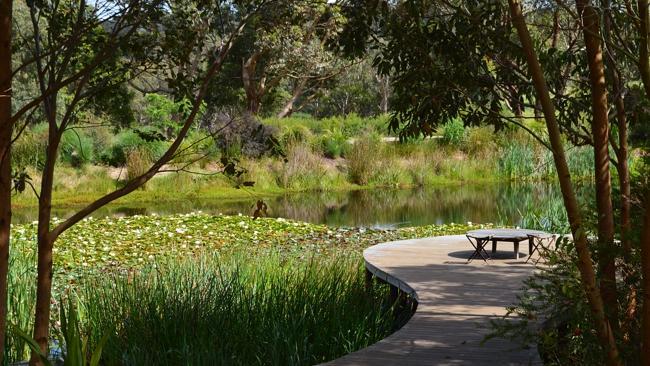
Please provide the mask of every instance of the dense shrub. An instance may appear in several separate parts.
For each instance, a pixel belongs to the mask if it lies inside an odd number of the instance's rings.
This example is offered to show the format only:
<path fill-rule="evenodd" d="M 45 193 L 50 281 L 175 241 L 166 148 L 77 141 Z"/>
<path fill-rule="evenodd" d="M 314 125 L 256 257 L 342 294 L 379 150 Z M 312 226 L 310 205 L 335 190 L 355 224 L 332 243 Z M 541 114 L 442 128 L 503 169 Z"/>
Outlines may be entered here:
<path fill-rule="evenodd" d="M 126 161 L 127 175 L 127 179 L 130 180 L 140 176 L 147 172 L 147 171 L 151 166 L 153 160 L 151 156 L 151 152 L 144 146 L 139 146 L 127 151 Z M 140 188 L 145 189 L 144 185 Z"/>
<path fill-rule="evenodd" d="M 60 143 L 59 156 L 62 161 L 72 166 L 77 168 L 94 161 L 95 151 L 94 141 L 91 137 L 87 135 L 85 131 L 77 130 L 68 130 L 63 133 L 62 138 Z"/>
<path fill-rule="evenodd" d="M 38 124 L 30 128 L 27 128 L 20 136 L 12 146 L 12 165 L 17 168 L 28 167 L 35 167 L 40 168 L 44 162 L 48 138 L 48 128 L 47 124 Z"/>
<path fill-rule="evenodd" d="M 202 126 L 208 130 L 213 137 L 218 148 L 226 155 L 233 157 L 238 157 L 241 155 L 248 157 L 258 158 L 277 149 L 276 140 L 274 136 L 277 132 L 276 128 L 263 124 L 252 115 L 248 113 L 239 115 L 234 112 L 213 110 L 206 113 L 202 119 Z"/>
<path fill-rule="evenodd" d="M 442 126 L 439 133 L 442 135 L 442 142 L 452 145 L 459 146 L 464 142 L 465 138 L 465 128 L 462 120 L 458 119 L 454 119 L 449 121 Z"/>
<path fill-rule="evenodd" d="M 329 131 L 322 136 L 318 140 L 318 144 L 324 156 L 330 158 L 336 158 L 344 155 L 347 149 L 349 144 L 348 140 L 345 136 L 340 130 L 338 130 L 331 132 Z"/>
<path fill-rule="evenodd" d="M 492 126 L 483 126 L 479 127 L 466 128 L 466 135 L 464 141 L 464 146 L 463 150 L 474 156 L 480 157 L 484 157 L 492 155 L 496 151 L 498 147 L 495 141 L 496 135 Z"/>
<path fill-rule="evenodd" d="M 100 160 L 107 165 L 116 166 L 124 166 L 127 161 L 128 152 L 140 148 L 147 150 L 153 160 L 159 159 L 164 153 L 168 146 L 166 141 L 157 140 L 147 141 L 139 134 L 131 130 L 128 130 L 118 133 L 115 137 L 111 145 L 101 153 Z"/>

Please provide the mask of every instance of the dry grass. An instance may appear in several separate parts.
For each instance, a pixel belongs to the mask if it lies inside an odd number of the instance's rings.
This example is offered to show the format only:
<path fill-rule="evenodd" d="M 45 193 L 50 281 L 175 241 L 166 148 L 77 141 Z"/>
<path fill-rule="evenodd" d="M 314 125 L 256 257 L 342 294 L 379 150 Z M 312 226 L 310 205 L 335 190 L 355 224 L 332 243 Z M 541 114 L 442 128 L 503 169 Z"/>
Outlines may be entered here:
<path fill-rule="evenodd" d="M 296 143 L 288 146 L 286 150 L 286 162 L 278 162 L 272 165 L 272 171 L 277 185 L 282 188 L 300 188 L 305 187 L 322 188 L 323 177 L 326 175 L 327 171 L 322 159 L 319 155 L 315 153 L 309 145 L 305 143 Z"/>

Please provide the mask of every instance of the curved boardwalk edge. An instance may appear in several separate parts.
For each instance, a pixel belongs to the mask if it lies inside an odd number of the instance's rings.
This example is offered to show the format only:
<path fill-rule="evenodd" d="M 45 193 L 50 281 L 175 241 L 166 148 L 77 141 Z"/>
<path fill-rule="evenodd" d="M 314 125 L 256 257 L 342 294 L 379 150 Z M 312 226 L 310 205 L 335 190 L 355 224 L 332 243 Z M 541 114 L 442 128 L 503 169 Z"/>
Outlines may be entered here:
<path fill-rule="evenodd" d="M 477 259 L 468 265 L 465 260 L 472 252 L 470 244 L 463 235 L 455 235 L 382 243 L 364 250 L 364 259 L 367 270 L 376 277 L 413 296 L 418 300 L 417 311 L 405 326 L 386 338 L 368 347 L 327 363 L 335 366 L 370 365 L 518 365 L 541 364 L 535 348 L 522 350 L 517 345 L 502 339 L 492 339 L 482 344 L 483 337 L 490 332 L 489 321 L 505 314 L 507 306 L 513 304 L 524 280 L 534 272 L 534 266 L 525 263 L 526 255 L 517 260 L 513 258 L 512 247 L 504 244 L 494 260 L 488 265 Z"/>

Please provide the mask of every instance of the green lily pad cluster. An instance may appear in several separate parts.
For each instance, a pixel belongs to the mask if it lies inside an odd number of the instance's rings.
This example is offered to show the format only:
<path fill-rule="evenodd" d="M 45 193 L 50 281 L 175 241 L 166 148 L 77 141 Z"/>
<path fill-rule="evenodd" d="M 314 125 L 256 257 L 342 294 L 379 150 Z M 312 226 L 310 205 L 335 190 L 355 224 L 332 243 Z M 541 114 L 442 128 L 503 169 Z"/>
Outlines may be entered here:
<path fill-rule="evenodd" d="M 122 270 L 127 271 L 137 269 L 146 265 L 163 263 L 171 260 L 218 251 L 239 251 L 252 255 L 258 255 L 271 251 L 292 257 L 305 258 L 341 251 L 359 256 L 364 248 L 381 242 L 420 237 L 463 233 L 469 229 L 483 226 L 470 223 L 460 224 L 434 225 L 387 230 L 331 227 L 278 218 L 254 218 L 245 216 L 209 215 L 197 212 L 196 213 L 164 216 L 140 216 L 105 218 L 88 218 L 69 229 L 57 241 L 54 248 L 54 259 L 55 275 L 64 277 L 69 281 L 75 281 L 79 276 L 97 271 Z M 12 245 L 16 254 L 34 256 L 36 245 L 36 223 L 13 226 L 12 231 Z"/>

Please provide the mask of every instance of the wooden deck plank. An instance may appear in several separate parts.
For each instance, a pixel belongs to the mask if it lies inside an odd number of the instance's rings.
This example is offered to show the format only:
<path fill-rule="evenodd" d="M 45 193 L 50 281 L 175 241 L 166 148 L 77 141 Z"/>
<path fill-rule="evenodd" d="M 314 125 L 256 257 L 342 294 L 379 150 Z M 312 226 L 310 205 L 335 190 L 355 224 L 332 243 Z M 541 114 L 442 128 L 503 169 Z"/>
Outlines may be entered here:
<path fill-rule="evenodd" d="M 330 362 L 326 365 L 338 366 L 393 365 L 397 366 L 424 365 L 541 365 L 536 349 L 521 350 L 514 343 L 501 339 L 492 339 L 481 345 L 484 336 L 490 332 L 489 321 L 505 314 L 507 306 L 513 303 L 524 279 L 532 274 L 534 267 L 530 264 L 525 264 L 526 255 L 516 260 L 510 246 L 502 246 L 494 259 L 487 264 L 479 259 L 467 264 L 466 259 L 472 252 L 470 244 L 464 236 L 457 235 L 384 243 L 369 248 L 364 251 L 365 266 L 378 277 L 405 291 L 413 294 L 418 300 L 417 311 L 406 325 L 396 332 L 378 343 Z"/>

